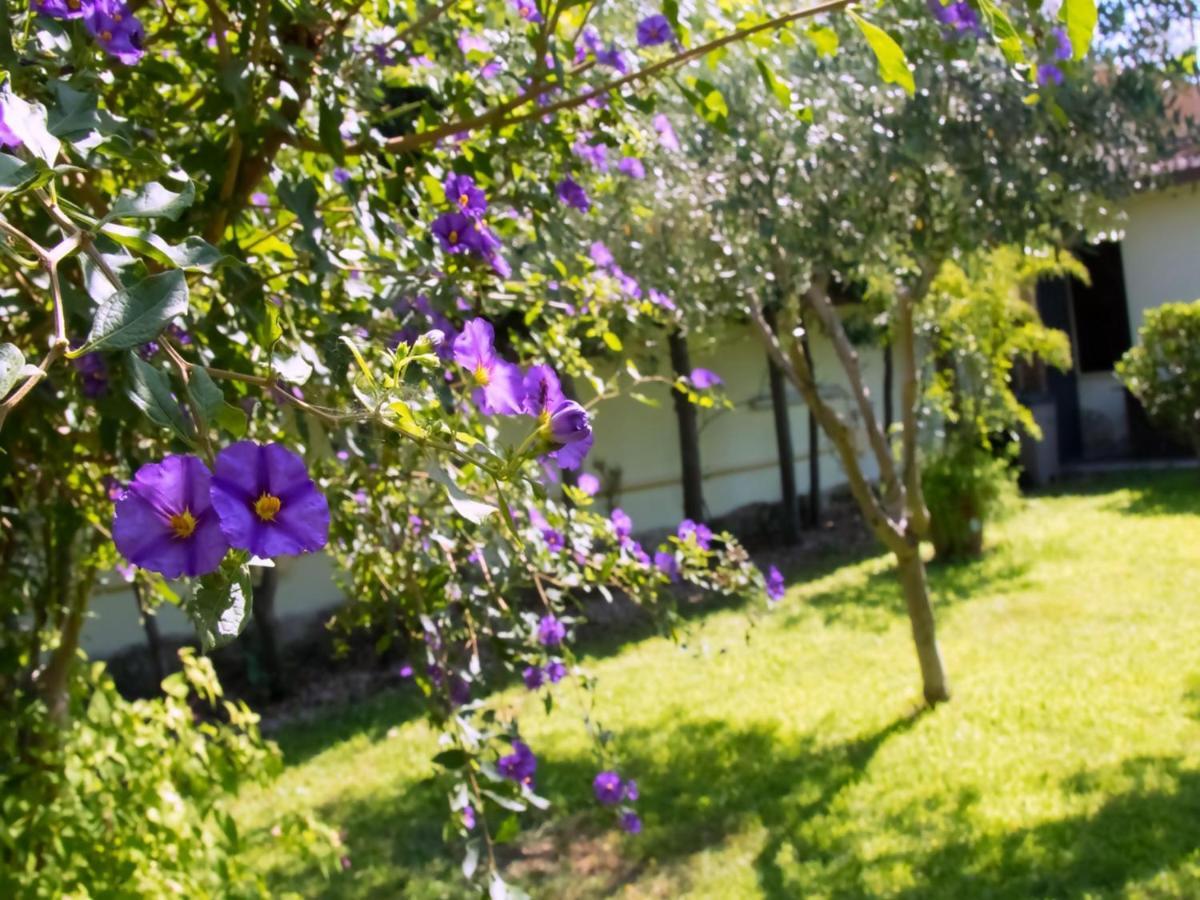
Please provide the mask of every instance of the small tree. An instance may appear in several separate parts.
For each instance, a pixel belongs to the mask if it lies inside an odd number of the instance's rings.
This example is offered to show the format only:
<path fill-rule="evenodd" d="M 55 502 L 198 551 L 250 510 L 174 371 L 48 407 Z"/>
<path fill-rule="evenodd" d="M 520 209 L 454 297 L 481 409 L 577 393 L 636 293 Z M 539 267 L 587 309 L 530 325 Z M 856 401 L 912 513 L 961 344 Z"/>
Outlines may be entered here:
<path fill-rule="evenodd" d="M 1040 427 L 1013 391 L 1013 370 L 1019 361 L 1039 361 L 1065 370 L 1071 364 L 1069 336 L 1040 322 L 1032 296 L 1038 278 L 1067 274 L 1086 280 L 1087 270 L 1068 254 L 1028 252 L 1007 246 L 943 265 L 918 313 L 917 325 L 929 349 L 922 379 L 925 386 L 922 431 L 922 474 L 930 517 L 930 538 L 941 560 L 978 555 L 982 549 L 984 526 L 1014 487 L 1015 475 L 1011 458 L 1023 433 L 1036 440 L 1041 438 Z"/>
<path fill-rule="evenodd" d="M 1139 333 L 1139 344 L 1127 351 L 1116 367 L 1118 376 L 1141 403 L 1152 421 L 1183 439 L 1200 455 L 1200 299 L 1189 303 L 1169 303 L 1148 311 Z"/>

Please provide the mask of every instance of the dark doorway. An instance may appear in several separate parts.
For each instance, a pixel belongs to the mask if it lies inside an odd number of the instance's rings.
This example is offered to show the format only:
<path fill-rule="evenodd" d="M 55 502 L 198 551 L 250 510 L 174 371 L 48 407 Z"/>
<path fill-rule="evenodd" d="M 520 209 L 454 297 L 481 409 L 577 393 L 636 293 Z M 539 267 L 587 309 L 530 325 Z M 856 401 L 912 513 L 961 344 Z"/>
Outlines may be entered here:
<path fill-rule="evenodd" d="M 1045 373 L 1047 391 L 1053 399 L 1056 408 L 1057 438 L 1060 462 L 1078 461 L 1083 455 L 1082 431 L 1076 375 L 1074 369 L 1063 372 L 1048 366 Z M 1037 309 L 1045 325 L 1072 334 L 1070 289 L 1064 278 L 1041 281 L 1037 287 Z"/>

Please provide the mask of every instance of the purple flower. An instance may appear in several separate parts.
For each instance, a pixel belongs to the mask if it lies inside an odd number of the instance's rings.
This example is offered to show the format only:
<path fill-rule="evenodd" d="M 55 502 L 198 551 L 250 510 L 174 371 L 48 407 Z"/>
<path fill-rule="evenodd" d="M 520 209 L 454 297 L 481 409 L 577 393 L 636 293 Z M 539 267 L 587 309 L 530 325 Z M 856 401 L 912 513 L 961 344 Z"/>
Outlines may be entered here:
<path fill-rule="evenodd" d="M 666 551 L 661 550 L 656 552 L 653 561 L 655 566 L 672 582 L 676 581 L 678 577 L 679 569 L 675 556 L 671 553 Z"/>
<path fill-rule="evenodd" d="M 567 673 L 565 665 L 561 660 L 552 660 L 545 668 L 546 675 L 551 683 L 557 683 L 563 679 Z"/>
<path fill-rule="evenodd" d="M 593 496 L 600 490 L 600 481 L 596 476 L 590 473 L 583 473 L 578 477 L 577 486 L 579 489 L 589 496 Z"/>
<path fill-rule="evenodd" d="M 250 195 L 250 200 L 251 204 L 257 207 L 267 207 L 270 202 L 269 196 L 263 192 L 255 192 Z"/>
<path fill-rule="evenodd" d="M 621 796 L 624 801 L 633 802 L 639 799 L 640 794 L 635 780 L 630 779 L 622 783 Z"/>
<path fill-rule="evenodd" d="M 542 537 L 549 551 L 554 552 L 562 550 L 565 545 L 565 540 L 563 535 L 557 530 L 550 528 L 546 528 L 541 531 Z"/>
<path fill-rule="evenodd" d="M 519 739 L 512 742 L 513 753 L 502 757 L 498 760 L 497 769 L 502 776 L 525 785 L 531 785 L 537 764 L 536 758 L 528 746 Z"/>
<path fill-rule="evenodd" d="M 621 780 L 619 775 L 612 771 L 602 771 L 596 775 L 593 781 L 593 790 L 596 798 L 601 804 L 610 806 L 621 802 Z"/>
<path fill-rule="evenodd" d="M 777 567 L 773 565 L 769 567 L 766 579 L 766 592 L 768 597 L 771 602 L 776 602 L 782 599 L 785 595 L 786 591 L 786 587 L 783 576 Z"/>
<path fill-rule="evenodd" d="M 19 135 L 13 131 L 10 123 L 6 118 L 13 116 L 13 112 L 5 108 L 6 104 L 0 103 L 0 146 L 7 147 L 16 147 L 22 145 L 23 141 Z"/>
<path fill-rule="evenodd" d="M 697 523 L 690 519 L 685 519 L 678 525 L 677 536 L 683 541 L 693 540 L 702 550 L 709 550 L 712 537 L 712 531 L 703 523 Z"/>
<path fill-rule="evenodd" d="M 212 485 L 212 503 L 218 514 L 222 531 L 232 547 L 247 550 L 261 558 L 308 553 L 322 549 L 327 544 L 330 516 L 327 500 L 311 479 L 301 458 L 280 443 L 262 444 L 247 440 L 231 444 L 217 455 Z"/>
<path fill-rule="evenodd" d="M 655 14 L 642 19 L 638 24 L 636 32 L 639 46 L 646 47 L 660 45 L 673 40 L 674 36 L 670 23 L 666 16 L 661 14 Z"/>
<path fill-rule="evenodd" d="M 116 502 L 112 533 L 117 548 L 129 561 L 142 568 L 157 572 L 169 579 L 184 575 L 195 577 L 210 573 L 218 568 L 229 547 L 211 500 L 212 475 L 198 457 L 172 455 L 157 463 L 146 464 L 139 469 L 124 496 Z"/>
<path fill-rule="evenodd" d="M 467 322 L 453 344 L 455 362 L 470 373 L 470 377 L 477 388 L 474 395 L 474 402 L 485 415 L 512 415 L 521 411 L 521 384 L 519 368 L 498 357 L 494 348 L 494 329 L 486 319 L 476 318 Z"/>
<path fill-rule="evenodd" d="M 678 138 L 667 116 L 663 113 L 656 114 L 651 122 L 658 135 L 660 145 L 665 149 L 672 151 L 678 151 L 680 148 Z"/>
<path fill-rule="evenodd" d="M 612 270 L 613 277 L 618 281 L 621 291 L 632 298 L 637 299 L 641 297 L 642 290 L 636 279 L 626 273 L 618 267 L 614 266 Z"/>
<path fill-rule="evenodd" d="M 462 809 L 461 814 L 462 823 L 467 830 L 473 830 L 476 824 L 476 814 L 472 806 L 468 805 Z"/>
<path fill-rule="evenodd" d="M 472 52 L 488 53 L 492 49 L 490 43 L 483 37 L 464 31 L 460 33 L 457 43 L 462 53 L 466 54 Z"/>
<path fill-rule="evenodd" d="M 531 367 L 524 377 L 522 408 L 524 412 L 537 418 L 543 439 L 554 448 L 548 454 L 563 469 L 573 469 L 579 466 L 592 446 L 593 438 L 589 417 L 585 409 L 575 401 L 564 398 L 557 375 L 549 366 L 536 365 Z"/>
<path fill-rule="evenodd" d="M 723 381 L 720 376 L 710 370 L 702 368 L 694 368 L 689 376 L 692 384 L 697 390 L 705 390 L 722 384 Z"/>
<path fill-rule="evenodd" d="M 122 0 L 90 0 L 90 9 L 85 10 L 84 24 L 105 51 L 127 65 L 135 64 L 143 57 L 145 34 L 142 25 Z"/>
<path fill-rule="evenodd" d="M 522 678 L 527 689 L 531 690 L 535 690 L 541 687 L 545 682 L 545 674 L 542 669 L 536 666 L 527 666 L 522 673 Z"/>
<path fill-rule="evenodd" d="M 639 834 L 642 830 L 642 822 L 639 816 L 634 811 L 627 811 L 621 815 L 620 822 L 621 827 L 626 833 L 633 834 Z"/>
<path fill-rule="evenodd" d="M 606 49 L 595 52 L 597 63 L 611 68 L 623 75 L 628 73 L 629 69 L 623 53 L 611 43 Z"/>
<path fill-rule="evenodd" d="M 98 398 L 108 391 L 109 373 L 108 367 L 102 355 L 98 353 L 90 353 L 73 360 L 74 367 L 81 376 L 82 390 L 85 396 L 91 398 Z"/>
<path fill-rule="evenodd" d="M 539 642 L 544 646 L 558 646 L 563 642 L 566 632 L 565 626 L 555 615 L 549 614 L 539 620 L 537 636 Z"/>
<path fill-rule="evenodd" d="M 461 212 L 449 212 L 441 215 L 433 222 L 432 230 L 445 252 L 454 254 L 468 252 L 481 252 L 480 231 L 476 228 L 474 219 Z"/>
<path fill-rule="evenodd" d="M 629 537 L 632 531 L 633 523 L 631 518 L 620 508 L 614 508 L 611 514 L 610 519 L 615 533 L 619 540 L 623 540 Z"/>
<path fill-rule="evenodd" d="M 332 174 L 333 180 L 339 184 L 344 184 L 350 181 L 351 177 L 351 173 L 343 167 L 335 167 Z"/>
<path fill-rule="evenodd" d="M 613 265 L 615 260 L 611 252 L 603 242 L 596 241 L 591 244 L 589 251 L 590 258 L 599 268 L 606 268 Z"/>
<path fill-rule="evenodd" d="M 617 165 L 617 170 L 621 173 L 629 177 L 636 179 L 641 179 L 645 177 L 645 168 L 640 158 L 627 156 L 621 159 Z"/>
<path fill-rule="evenodd" d="M 1073 47 L 1070 39 L 1065 30 L 1061 27 L 1056 27 L 1051 30 L 1050 35 L 1053 42 L 1053 50 L 1055 58 L 1063 61 L 1070 60 L 1073 55 Z"/>
<path fill-rule="evenodd" d="M 518 15 L 527 22 L 533 24 L 540 23 L 544 21 L 543 17 L 538 10 L 534 0 L 513 0 L 513 4 Z"/>
<path fill-rule="evenodd" d="M 1039 86 L 1060 85 L 1064 82 L 1064 77 L 1063 73 L 1059 67 L 1052 63 L 1043 63 L 1038 66 L 1037 71 L 1037 82 Z"/>
<path fill-rule="evenodd" d="M 472 176 L 451 173 L 445 180 L 443 187 L 447 201 L 454 205 L 459 212 L 471 215 L 478 216 L 487 210 L 487 202 L 485 193 L 476 184 Z"/>
<path fill-rule="evenodd" d="M 62 19 L 72 19 L 81 18 L 92 4 L 93 0 L 54 0 L 33 0 L 31 5 L 35 12 L 51 18 Z"/>
<path fill-rule="evenodd" d="M 589 144 L 581 138 L 574 143 L 572 147 L 574 153 L 581 159 L 600 171 L 607 171 L 609 166 L 607 155 L 607 146 L 603 144 Z"/>
<path fill-rule="evenodd" d="M 556 187 L 556 194 L 561 201 L 569 206 L 586 213 L 590 210 L 590 201 L 583 187 L 572 178 L 568 176 L 559 182 Z"/>
<path fill-rule="evenodd" d="M 628 548 L 631 554 L 638 563 L 645 567 L 649 567 L 652 563 L 651 559 L 639 542 L 635 541 L 628 541 Z"/>
<path fill-rule="evenodd" d="M 651 302 L 665 309 L 670 310 L 676 309 L 676 305 L 672 299 L 665 294 L 653 288 L 649 292 L 649 298 Z"/>
<path fill-rule="evenodd" d="M 464 705 L 470 700 L 471 692 L 470 683 L 460 676 L 456 674 L 451 677 L 449 684 L 449 692 L 451 704 L 456 707 Z"/>

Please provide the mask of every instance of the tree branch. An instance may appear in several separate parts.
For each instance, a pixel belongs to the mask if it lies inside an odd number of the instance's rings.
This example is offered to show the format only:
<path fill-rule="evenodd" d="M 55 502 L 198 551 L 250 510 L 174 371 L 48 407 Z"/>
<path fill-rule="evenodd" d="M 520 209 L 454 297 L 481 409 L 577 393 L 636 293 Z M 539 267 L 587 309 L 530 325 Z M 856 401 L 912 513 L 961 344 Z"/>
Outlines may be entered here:
<path fill-rule="evenodd" d="M 843 418 L 821 398 L 812 372 L 796 334 L 785 325 L 780 328 L 786 335 L 788 344 L 786 352 L 778 337 L 766 321 L 760 306 L 756 303 L 751 306 L 751 316 L 757 332 L 767 352 L 797 389 L 837 451 L 851 491 L 868 525 L 880 541 L 893 552 L 900 552 L 907 548 L 902 532 L 897 528 L 863 474 L 854 446 L 852 431 Z"/>
<path fill-rule="evenodd" d="M 903 501 L 903 486 L 898 477 L 894 460 L 884 432 L 880 427 L 863 377 L 858 355 L 849 341 L 842 320 L 830 300 L 823 278 L 817 281 L 805 294 L 808 304 L 813 309 L 832 343 L 850 384 L 851 391 L 879 469 L 881 480 L 885 488 L 885 501 L 890 508 L 898 509 Z"/>
<path fill-rule="evenodd" d="M 828 0 L 824 3 L 778 16 L 756 25 L 735 31 L 646 67 L 576 96 L 507 118 L 506 114 L 526 104 L 553 86 L 542 85 L 479 115 L 442 125 L 427 131 L 396 137 L 385 142 L 385 148 L 394 152 L 406 152 L 437 141 L 447 136 L 461 132 L 468 132 L 490 126 L 501 128 L 580 106 L 591 100 L 633 83 L 645 80 L 671 68 L 702 57 L 720 48 L 768 30 L 776 30 L 801 19 L 840 9 L 850 4 L 851 0 Z"/>

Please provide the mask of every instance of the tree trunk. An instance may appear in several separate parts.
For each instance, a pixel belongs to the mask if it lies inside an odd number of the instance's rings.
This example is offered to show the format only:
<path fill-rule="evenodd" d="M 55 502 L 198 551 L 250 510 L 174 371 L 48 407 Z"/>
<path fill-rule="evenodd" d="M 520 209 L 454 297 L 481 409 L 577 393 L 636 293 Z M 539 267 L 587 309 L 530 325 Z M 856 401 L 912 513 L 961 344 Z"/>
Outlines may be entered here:
<path fill-rule="evenodd" d="M 278 577 L 276 567 L 264 567 L 260 582 L 253 588 L 253 617 L 258 637 L 262 664 L 267 677 L 269 695 L 272 700 L 278 700 L 287 695 L 280 660 L 274 606 Z"/>
<path fill-rule="evenodd" d="M 697 521 L 704 520 L 704 507 L 697 413 L 694 405 L 690 403 L 686 395 L 676 390 L 672 393 L 678 425 L 682 473 L 684 517 Z M 671 332 L 668 340 L 672 368 L 676 376 L 683 377 L 691 375 L 691 367 L 686 338 L 681 331 Z"/>
<path fill-rule="evenodd" d="M 808 413 L 808 459 L 809 481 L 808 503 L 806 509 L 806 524 L 811 528 L 818 528 L 821 510 L 820 433 L 818 419 L 810 406 Z M 802 350 L 808 362 L 809 370 L 815 379 L 815 371 L 807 337 L 802 338 Z"/>
<path fill-rule="evenodd" d="M 890 434 L 891 428 L 895 421 L 894 412 L 894 367 L 891 343 L 886 343 L 883 347 L 883 363 L 884 369 L 883 392 L 883 413 L 885 434 Z"/>
<path fill-rule="evenodd" d="M 799 536 L 797 493 L 793 446 L 787 400 L 785 375 L 768 353 L 768 370 L 781 485 L 781 499 L 783 535 L 788 544 L 797 543 Z M 766 318 L 771 327 L 776 328 L 774 311 L 767 311 Z"/>
<path fill-rule="evenodd" d="M 924 697 L 927 703 L 931 706 L 950 700 L 950 691 L 937 641 L 933 612 L 929 596 L 924 562 L 917 549 L 913 548 L 912 552 L 896 553 L 898 572 L 903 590 L 922 676 Z"/>

